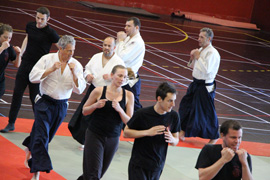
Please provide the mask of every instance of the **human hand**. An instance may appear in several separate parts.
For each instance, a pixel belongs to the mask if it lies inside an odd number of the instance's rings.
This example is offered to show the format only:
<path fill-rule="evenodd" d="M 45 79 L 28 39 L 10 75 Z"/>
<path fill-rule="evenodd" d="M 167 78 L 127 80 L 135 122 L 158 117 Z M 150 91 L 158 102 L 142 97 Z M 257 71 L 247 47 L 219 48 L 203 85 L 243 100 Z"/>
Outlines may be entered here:
<path fill-rule="evenodd" d="M 21 52 L 21 49 L 17 46 L 13 46 L 14 50 L 18 56 Z"/>
<path fill-rule="evenodd" d="M 193 54 L 192 52 L 194 59 L 198 60 L 200 57 L 200 53 L 198 49 L 194 49 Z"/>
<path fill-rule="evenodd" d="M 123 31 L 119 31 L 117 34 L 117 42 L 124 41 L 127 36 L 127 34 Z"/>
<path fill-rule="evenodd" d="M 195 51 L 198 51 L 198 48 L 191 50 L 190 55 L 190 56 L 194 55 Z"/>
<path fill-rule="evenodd" d="M 242 164 L 247 164 L 247 151 L 244 149 L 240 149 L 236 151 L 237 156 L 238 154 L 239 160 L 241 163 Z"/>
<path fill-rule="evenodd" d="M 231 161 L 235 154 L 235 152 L 230 148 L 226 147 L 222 149 L 221 153 L 222 157 L 221 158 L 223 159 L 224 163 L 226 163 L 230 161 Z"/>
<path fill-rule="evenodd" d="M 104 80 L 109 80 L 110 79 L 110 75 L 108 74 L 104 74 L 103 77 Z"/>
<path fill-rule="evenodd" d="M 172 143 L 176 140 L 175 139 L 170 131 L 168 127 L 167 126 L 164 132 L 165 140 L 167 143 Z"/>
<path fill-rule="evenodd" d="M 101 99 L 97 101 L 96 104 L 96 108 L 103 108 L 105 105 L 106 101 L 109 101 L 106 99 Z"/>
<path fill-rule="evenodd" d="M 61 63 L 59 62 L 55 62 L 51 68 L 53 72 L 54 71 L 58 69 L 61 68 Z"/>
<path fill-rule="evenodd" d="M 86 77 L 86 81 L 90 83 L 93 81 L 94 77 L 92 74 L 88 74 Z"/>
<path fill-rule="evenodd" d="M 68 63 L 68 65 L 70 69 L 72 72 L 73 73 L 74 73 L 75 65 L 75 63 Z"/>
<path fill-rule="evenodd" d="M 136 77 L 136 76 L 133 70 L 131 69 L 133 68 L 127 67 L 128 73 L 128 78 L 131 79 L 135 79 Z"/>
<path fill-rule="evenodd" d="M 159 125 L 155 126 L 149 129 L 148 132 L 148 136 L 152 136 L 164 134 L 165 129 L 166 127 L 162 125 Z"/>
<path fill-rule="evenodd" d="M 114 100 L 112 102 L 112 106 L 118 113 L 121 109 L 121 107 L 118 101 Z"/>
<path fill-rule="evenodd" d="M 193 54 L 191 55 L 190 56 L 190 61 L 193 61 L 195 58 Z"/>
<path fill-rule="evenodd" d="M 2 42 L 1 48 L 4 50 L 8 48 L 9 46 L 10 48 L 10 45 L 8 41 L 3 41 L 5 42 Z"/>

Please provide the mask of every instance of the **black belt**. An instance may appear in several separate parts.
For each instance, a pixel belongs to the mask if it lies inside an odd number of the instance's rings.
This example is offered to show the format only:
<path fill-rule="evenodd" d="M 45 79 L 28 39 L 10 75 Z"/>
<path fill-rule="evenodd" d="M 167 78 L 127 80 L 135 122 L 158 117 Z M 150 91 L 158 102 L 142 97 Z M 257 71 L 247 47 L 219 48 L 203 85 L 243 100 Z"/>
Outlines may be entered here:
<path fill-rule="evenodd" d="M 196 83 L 201 84 L 205 84 L 205 86 L 210 86 L 214 84 L 214 81 L 210 83 L 205 83 L 205 80 L 200 80 L 193 77 L 193 81 Z"/>
<path fill-rule="evenodd" d="M 69 100 L 68 99 L 58 100 L 51 97 L 47 95 L 43 94 L 42 97 L 43 98 L 55 104 L 58 104 L 65 103 Z"/>

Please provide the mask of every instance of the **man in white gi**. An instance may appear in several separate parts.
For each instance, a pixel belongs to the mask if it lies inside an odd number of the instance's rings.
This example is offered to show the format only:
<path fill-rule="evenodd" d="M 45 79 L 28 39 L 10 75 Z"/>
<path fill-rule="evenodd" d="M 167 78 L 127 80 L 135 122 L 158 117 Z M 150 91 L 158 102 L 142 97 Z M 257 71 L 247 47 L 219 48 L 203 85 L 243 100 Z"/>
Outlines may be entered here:
<path fill-rule="evenodd" d="M 68 100 L 73 92 L 80 94 L 84 91 L 86 84 L 83 75 L 83 67 L 77 60 L 72 57 L 75 49 L 75 39 L 71 36 L 63 35 L 58 42 L 59 51 L 56 53 L 51 53 L 43 56 L 35 65 L 30 73 L 29 78 L 32 83 L 40 83 L 40 95 L 37 95 L 35 102 L 35 119 L 30 136 L 25 139 L 23 143 L 29 150 L 26 154 L 26 159 L 28 160 L 28 164 L 30 168 L 30 172 L 34 174 L 32 180 L 39 180 L 39 171 L 44 171 L 48 173 L 52 170 L 52 165 L 48 151 L 48 145 L 54 136 L 59 126 L 60 126 L 66 115 L 68 107 Z M 29 159 L 31 154 L 32 158 Z"/>
<path fill-rule="evenodd" d="M 86 80 L 89 83 L 93 83 L 94 87 L 105 86 L 109 85 L 111 81 L 110 76 L 112 70 L 115 65 L 121 65 L 125 66 L 125 64 L 123 60 L 114 52 L 115 48 L 115 39 L 112 37 L 106 37 L 103 43 L 103 52 L 98 53 L 94 55 L 85 67 L 84 76 Z"/>
<path fill-rule="evenodd" d="M 84 98 L 83 99 L 71 119 L 68 127 L 74 139 L 78 141 L 79 143 L 84 144 L 85 136 L 85 132 L 88 126 L 87 120 L 89 120 L 90 116 L 82 116 L 82 109 L 84 104 L 88 98 L 90 94 L 95 87 L 106 86 L 112 82 L 110 78 L 113 67 L 117 65 L 121 65 L 125 66 L 123 60 L 114 52 L 115 48 L 115 39 L 112 37 L 107 37 L 103 42 L 103 52 L 98 53 L 94 55 L 85 67 L 84 76 L 87 82 L 91 83 Z"/>
<path fill-rule="evenodd" d="M 184 140 L 184 137 L 199 137 L 203 138 L 210 139 L 209 143 L 215 144 L 219 136 L 218 130 L 219 126 L 214 104 L 215 91 L 216 87 L 215 78 L 219 68 L 220 62 L 220 56 L 217 50 L 213 47 L 211 43 L 213 39 L 214 35 L 212 29 L 208 28 L 201 28 L 199 36 L 198 41 L 201 48 L 192 50 L 190 54 L 190 60 L 188 66 L 193 68 L 193 81 L 188 88 L 187 93 L 183 98 L 180 103 L 179 112 L 181 121 L 181 125 L 180 140 Z"/>
<path fill-rule="evenodd" d="M 140 67 L 142 66 L 145 53 L 145 44 L 140 34 L 140 30 L 141 24 L 139 19 L 135 17 L 132 17 L 127 19 L 125 27 L 125 32 L 121 31 L 117 33 L 117 41 L 116 54 L 117 54 L 122 58 L 125 63 L 126 67 L 127 67 L 131 68 L 136 75 L 136 77 L 134 80 L 130 80 L 128 84 L 122 87 L 133 92 L 135 98 L 134 109 L 135 111 L 143 106 L 139 103 L 139 98 L 141 86 L 141 80 L 140 80 L 138 72 Z"/>

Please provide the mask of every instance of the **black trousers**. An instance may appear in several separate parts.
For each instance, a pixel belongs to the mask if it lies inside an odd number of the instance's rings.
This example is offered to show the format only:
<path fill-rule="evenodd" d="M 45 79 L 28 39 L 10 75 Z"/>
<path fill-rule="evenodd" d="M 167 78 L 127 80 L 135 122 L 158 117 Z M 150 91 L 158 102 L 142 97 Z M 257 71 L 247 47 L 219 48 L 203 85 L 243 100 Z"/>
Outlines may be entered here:
<path fill-rule="evenodd" d="M 129 180 L 159 180 L 160 177 L 163 169 L 162 168 L 154 171 L 152 170 L 145 169 L 141 167 L 137 166 L 130 162 L 129 165 L 128 170 L 128 174 Z"/>
<path fill-rule="evenodd" d="M 90 121 L 91 115 L 84 116 L 82 113 L 82 110 L 85 103 L 88 99 L 92 91 L 94 90 L 95 86 L 91 84 L 88 89 L 84 97 L 69 122 L 68 127 L 71 133 L 73 138 L 77 141 L 82 144 L 84 144 L 85 138 L 85 133 L 89 123 L 88 122 Z"/>
<path fill-rule="evenodd" d="M 1 79 L 3 80 L 0 79 L 0 99 L 1 99 L 5 92 L 5 78 Z"/>
<path fill-rule="evenodd" d="M 118 148 L 119 142 L 119 137 L 104 137 L 95 133 L 91 132 L 88 128 L 86 131 L 85 145 L 84 149 L 83 162 L 83 179 L 86 180 L 98 180 L 102 178 L 109 166 L 112 160 L 114 155 Z"/>
<path fill-rule="evenodd" d="M 16 120 L 20 109 L 24 92 L 27 86 L 29 87 L 29 94 L 32 105 L 33 111 L 34 109 L 34 101 L 37 94 L 39 94 L 39 84 L 34 84 L 29 81 L 29 75 L 33 67 L 32 65 L 22 63 L 18 70 L 16 77 L 15 83 L 15 87 L 13 93 L 11 105 L 9 113 L 9 123 L 15 123 Z"/>
<path fill-rule="evenodd" d="M 130 87 L 129 84 L 128 84 L 122 87 L 125 89 L 131 91 L 134 95 L 134 112 L 143 107 L 142 106 L 140 103 L 139 99 L 141 88 L 141 79 L 139 78 L 138 82 L 135 83 L 133 87 Z"/>
<path fill-rule="evenodd" d="M 44 95 L 43 94 L 42 98 L 37 101 L 35 105 L 35 119 L 30 136 L 29 136 L 24 140 L 23 144 L 30 149 L 32 157 L 28 163 L 30 168 L 30 172 L 33 173 L 40 171 L 44 171 L 48 173 L 52 170 L 52 165 L 50 157 L 48 151 L 48 146 L 65 117 L 67 112 L 68 105 L 67 103 L 67 99 L 63 100 L 55 100 L 48 96 Z"/>

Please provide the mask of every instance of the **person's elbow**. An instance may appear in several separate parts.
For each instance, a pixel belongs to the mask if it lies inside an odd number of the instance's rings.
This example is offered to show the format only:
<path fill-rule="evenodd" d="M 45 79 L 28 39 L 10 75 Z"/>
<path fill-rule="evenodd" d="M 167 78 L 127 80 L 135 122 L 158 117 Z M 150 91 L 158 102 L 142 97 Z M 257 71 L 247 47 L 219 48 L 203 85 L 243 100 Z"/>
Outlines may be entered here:
<path fill-rule="evenodd" d="M 36 84 L 41 82 L 41 79 L 37 76 L 31 75 L 30 73 L 29 80 L 30 82 L 34 84 Z"/>
<path fill-rule="evenodd" d="M 16 63 L 15 65 L 14 63 L 14 67 L 19 68 L 20 64 Z"/>
<path fill-rule="evenodd" d="M 14 66 L 14 67 L 19 68 L 20 64 L 20 60 L 16 60 L 15 62 L 12 62 Z"/>
<path fill-rule="evenodd" d="M 123 137 L 126 138 L 130 138 L 130 133 L 129 132 L 130 130 L 127 125 L 126 125 L 123 132 Z"/>
<path fill-rule="evenodd" d="M 123 137 L 125 138 L 129 138 L 128 134 L 125 130 L 123 133 Z"/>
<path fill-rule="evenodd" d="M 198 170 L 199 180 L 208 180 L 212 178 L 207 177 L 205 171 L 205 169 L 203 168 L 199 168 Z"/>

